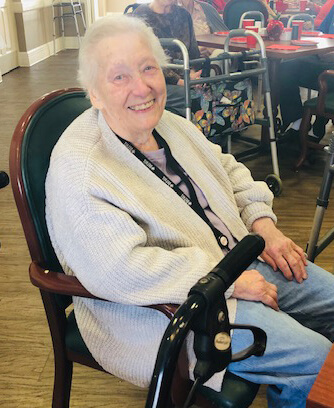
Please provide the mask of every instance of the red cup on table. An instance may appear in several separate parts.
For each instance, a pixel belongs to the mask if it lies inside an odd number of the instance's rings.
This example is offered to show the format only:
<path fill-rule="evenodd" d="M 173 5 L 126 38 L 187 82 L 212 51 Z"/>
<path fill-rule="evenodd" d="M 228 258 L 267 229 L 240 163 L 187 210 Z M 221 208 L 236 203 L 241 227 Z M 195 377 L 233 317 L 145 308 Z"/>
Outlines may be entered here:
<path fill-rule="evenodd" d="M 298 26 L 298 41 L 301 37 L 302 31 L 303 30 L 303 26 L 305 22 L 306 21 L 300 20 L 293 20 L 292 22 L 292 26 Z"/>
<path fill-rule="evenodd" d="M 275 5 L 277 13 L 278 12 L 283 12 L 288 8 L 288 4 L 285 3 L 281 0 L 277 1 L 276 1 Z"/>
<path fill-rule="evenodd" d="M 251 48 L 254 48 L 256 46 L 257 42 L 256 38 L 252 36 L 247 36 L 247 46 Z M 253 31 L 257 33 L 259 28 L 255 26 L 247 26 L 246 29 L 247 30 Z"/>
<path fill-rule="evenodd" d="M 308 1 L 304 0 L 300 0 L 300 11 L 305 11 L 307 6 Z"/>
<path fill-rule="evenodd" d="M 242 25 L 243 28 L 245 28 L 249 26 L 254 26 L 255 24 L 255 20 L 253 19 L 244 19 Z"/>

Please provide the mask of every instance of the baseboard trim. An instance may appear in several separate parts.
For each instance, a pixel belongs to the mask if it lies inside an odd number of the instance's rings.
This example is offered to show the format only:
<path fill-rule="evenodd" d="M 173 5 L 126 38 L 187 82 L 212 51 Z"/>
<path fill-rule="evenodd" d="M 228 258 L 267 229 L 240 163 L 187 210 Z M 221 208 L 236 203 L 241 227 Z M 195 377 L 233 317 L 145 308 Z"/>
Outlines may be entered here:
<path fill-rule="evenodd" d="M 5 74 L 15 68 L 19 66 L 18 60 L 17 53 L 16 51 L 11 51 L 4 54 L 0 54 L 0 76 Z"/>
<path fill-rule="evenodd" d="M 18 52 L 18 65 L 24 67 L 28 67 L 33 65 L 53 55 L 54 53 L 54 45 L 53 40 L 41 46 L 26 52 Z M 56 39 L 55 49 L 56 53 L 64 49 L 79 49 L 78 37 L 64 37 L 64 39 L 60 37 Z"/>

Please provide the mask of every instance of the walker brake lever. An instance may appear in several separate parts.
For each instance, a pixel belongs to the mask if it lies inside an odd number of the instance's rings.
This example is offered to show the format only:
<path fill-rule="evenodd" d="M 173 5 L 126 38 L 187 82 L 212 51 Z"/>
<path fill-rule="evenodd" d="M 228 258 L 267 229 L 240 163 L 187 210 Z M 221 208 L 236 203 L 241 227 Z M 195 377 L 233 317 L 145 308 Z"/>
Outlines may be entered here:
<path fill-rule="evenodd" d="M 249 325 L 234 324 L 230 324 L 230 328 L 233 330 L 236 329 L 245 330 L 249 330 L 253 333 L 254 341 L 252 345 L 241 351 L 232 355 L 231 362 L 235 362 L 243 360 L 253 355 L 258 357 L 263 356 L 264 352 L 265 352 L 267 340 L 267 336 L 264 330 L 258 327 L 253 326 Z"/>

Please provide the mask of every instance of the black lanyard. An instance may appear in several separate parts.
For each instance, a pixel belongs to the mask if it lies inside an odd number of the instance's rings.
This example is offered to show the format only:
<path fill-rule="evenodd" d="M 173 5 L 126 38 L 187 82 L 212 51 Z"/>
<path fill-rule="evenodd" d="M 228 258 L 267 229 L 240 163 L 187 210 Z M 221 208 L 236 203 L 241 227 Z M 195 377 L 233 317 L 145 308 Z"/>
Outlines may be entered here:
<path fill-rule="evenodd" d="M 175 172 L 186 185 L 188 189 L 190 197 L 183 193 L 181 189 L 153 163 L 130 142 L 116 135 L 118 138 L 130 152 L 142 162 L 145 166 L 165 183 L 169 187 L 175 191 L 185 202 L 191 208 L 206 222 L 211 229 L 220 247 L 224 250 L 229 250 L 229 242 L 227 237 L 222 232 L 215 228 L 205 213 L 199 202 L 194 188 L 187 174 L 173 156 L 167 143 L 154 128 L 153 134 L 159 146 L 164 148 L 166 156 L 167 165 Z"/>

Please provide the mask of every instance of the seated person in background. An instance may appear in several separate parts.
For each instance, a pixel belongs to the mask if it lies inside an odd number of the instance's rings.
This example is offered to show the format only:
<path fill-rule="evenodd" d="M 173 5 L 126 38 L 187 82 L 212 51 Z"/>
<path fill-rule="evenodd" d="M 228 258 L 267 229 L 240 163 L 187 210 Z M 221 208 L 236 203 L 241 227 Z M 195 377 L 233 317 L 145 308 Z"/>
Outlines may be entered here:
<path fill-rule="evenodd" d="M 136 17 L 112 16 L 99 19 L 89 27 L 81 44 L 79 55 L 79 77 L 93 104 L 66 129 L 53 150 L 46 181 L 46 219 L 53 247 L 65 272 L 76 277 L 93 295 L 110 301 L 74 297 L 74 310 L 80 332 L 90 352 L 104 369 L 139 386 L 147 387 L 151 378 L 160 342 L 169 320 L 159 311 L 139 306 L 166 303 L 182 304 L 186 299 L 190 288 L 213 268 L 230 249 L 251 230 L 262 235 L 266 243 L 262 258 L 251 265 L 225 293 L 231 322 L 252 324 L 265 330 L 268 337 L 265 355 L 230 364 L 227 370 L 253 382 L 268 384 L 269 407 L 303 408 L 311 387 L 331 347 L 334 336 L 334 277 L 305 259 L 304 251 L 275 227 L 276 218 L 272 210 L 272 194 L 265 183 L 254 181 L 246 167 L 229 154 L 222 154 L 220 148 L 206 140 L 190 121 L 165 110 L 166 88 L 161 66 L 166 65 L 166 56 L 154 32 Z M 232 337 L 232 350 L 236 352 L 252 342 L 252 333 L 235 330 Z M 224 372 L 213 376 L 205 385 L 219 396 Z M 187 345 L 191 366 L 195 362 L 190 338 Z"/>
<path fill-rule="evenodd" d="M 284 62 L 280 64 L 279 76 L 280 90 L 280 109 L 283 125 L 281 130 L 282 140 L 293 138 L 300 140 L 298 135 L 303 113 L 303 106 L 300 93 L 300 87 L 303 87 L 318 90 L 318 76 L 325 70 L 330 69 L 334 69 L 334 53 L 329 53 L 319 56 L 314 56 L 296 59 Z M 323 118 L 317 118 L 310 132 L 313 141 L 319 142 L 325 134 L 325 127 L 327 120 Z"/>
<path fill-rule="evenodd" d="M 326 34 L 334 34 L 334 5 L 332 5 L 332 7 L 327 15 L 326 15 L 319 28 L 319 32 L 320 31 Z"/>
<path fill-rule="evenodd" d="M 269 5 L 267 1 L 268 0 L 261 0 L 261 1 L 265 6 L 268 12 L 268 20 L 275 19 L 277 19 L 277 14 Z"/>
<path fill-rule="evenodd" d="M 192 18 L 193 25 L 196 38 L 200 34 L 208 34 L 219 31 L 229 31 L 229 30 L 216 10 L 210 5 L 206 3 L 200 1 L 192 0 L 179 0 L 178 2 L 180 6 L 184 8 L 188 11 Z M 201 56 L 206 57 L 218 55 L 223 50 L 215 50 L 211 48 L 200 46 L 199 48 Z"/>
<path fill-rule="evenodd" d="M 281 64 L 280 75 L 280 107 L 283 124 L 282 132 L 284 132 L 287 139 L 291 137 L 298 139 L 298 133 L 301 121 L 303 110 L 299 87 L 303 87 L 318 90 L 318 76 L 325 70 L 330 69 L 334 69 L 334 53 L 328 53 L 328 54 L 303 58 L 285 62 Z M 319 29 L 323 25 L 324 21 L 334 5 L 334 0 L 327 0 L 325 4 L 321 7 L 313 2 L 308 2 L 307 6 L 311 11 L 311 13 L 316 13 L 315 28 Z M 324 118 L 317 118 L 310 132 L 313 141 L 319 142 L 325 134 L 325 126 L 328 120 Z M 320 31 L 327 32 L 324 28 Z M 334 84 L 330 87 L 334 90 Z"/>
<path fill-rule="evenodd" d="M 323 21 L 329 13 L 334 5 L 334 0 L 328 0 L 321 6 L 311 1 L 307 3 L 307 8 L 309 8 L 312 15 L 316 14 L 316 17 L 314 21 L 316 30 L 317 29 L 319 29 Z"/>
<path fill-rule="evenodd" d="M 149 4 L 145 4 L 141 5 L 134 11 L 134 15 L 144 19 L 147 24 L 153 28 L 155 35 L 159 38 L 171 38 L 178 39 L 184 43 L 187 48 L 190 59 L 195 59 L 200 57 L 200 53 L 195 36 L 192 20 L 190 14 L 184 9 L 176 5 L 176 0 L 154 0 Z M 169 69 L 164 70 L 167 87 L 167 97 L 166 108 L 184 116 L 185 116 L 185 99 L 184 82 L 181 72 Z M 182 59 L 182 54 L 178 47 L 166 49 L 169 56 L 173 59 Z M 200 78 L 201 70 L 193 70 L 190 75 L 192 79 L 196 79 Z"/>

